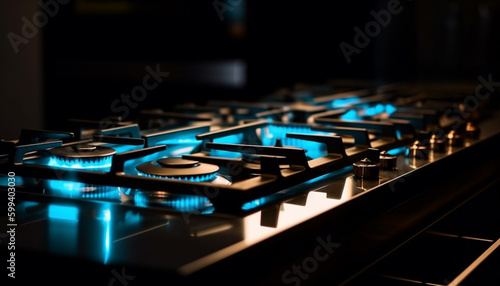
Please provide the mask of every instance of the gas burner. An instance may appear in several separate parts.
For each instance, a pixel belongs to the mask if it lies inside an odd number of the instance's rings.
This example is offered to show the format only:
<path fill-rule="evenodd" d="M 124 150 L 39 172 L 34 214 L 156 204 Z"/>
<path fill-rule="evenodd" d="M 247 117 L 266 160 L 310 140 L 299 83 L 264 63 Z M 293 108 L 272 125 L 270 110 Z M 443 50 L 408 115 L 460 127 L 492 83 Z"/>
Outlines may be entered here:
<path fill-rule="evenodd" d="M 79 145 L 57 147 L 49 150 L 50 156 L 49 166 L 63 168 L 97 170 L 107 170 L 111 167 L 112 156 L 117 152 L 113 148 L 101 146 L 95 146 L 87 144 L 77 144 Z"/>
<path fill-rule="evenodd" d="M 219 169 L 217 165 L 208 164 L 193 160 L 189 160 L 178 157 L 168 157 L 144 163 L 137 166 L 136 168 L 140 173 L 142 175 L 169 179 L 184 180 L 198 182 L 208 182 L 216 180 Z"/>

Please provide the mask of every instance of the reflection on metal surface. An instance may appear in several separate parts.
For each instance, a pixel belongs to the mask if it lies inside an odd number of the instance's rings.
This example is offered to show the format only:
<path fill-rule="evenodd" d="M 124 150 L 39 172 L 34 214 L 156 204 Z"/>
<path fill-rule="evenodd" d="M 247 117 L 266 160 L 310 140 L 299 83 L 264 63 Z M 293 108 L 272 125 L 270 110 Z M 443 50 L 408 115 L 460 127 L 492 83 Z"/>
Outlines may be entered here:
<path fill-rule="evenodd" d="M 351 191 L 351 198 L 360 193 L 364 191 L 369 190 L 379 185 L 381 180 L 377 179 L 372 179 L 358 178 L 354 177 L 353 179 L 355 188 L 354 187 Z"/>
<path fill-rule="evenodd" d="M 192 237 L 201 237 L 225 231 L 230 229 L 234 227 L 233 226 L 232 224 L 225 223 L 219 224 L 221 223 L 214 223 L 212 224 L 193 227 L 191 228 L 190 235 Z"/>
<path fill-rule="evenodd" d="M 78 221 L 79 214 L 79 210 L 77 207 L 73 206 L 66 206 L 56 205 L 54 204 L 49 206 L 48 213 L 49 218 L 54 219 L 58 219 L 72 221 Z"/>
<path fill-rule="evenodd" d="M 108 261 L 110 254 L 110 231 L 111 217 L 111 213 L 110 209 L 106 209 L 102 212 L 103 216 L 102 220 L 105 226 L 104 237 L 104 263 L 106 264 Z"/>
<path fill-rule="evenodd" d="M 73 256 L 73 255 L 77 255 L 79 242 L 78 237 L 79 233 L 78 222 L 78 209 L 75 207 L 69 207 L 54 205 L 49 206 L 49 214 L 47 238 L 49 251 L 53 254 Z"/>

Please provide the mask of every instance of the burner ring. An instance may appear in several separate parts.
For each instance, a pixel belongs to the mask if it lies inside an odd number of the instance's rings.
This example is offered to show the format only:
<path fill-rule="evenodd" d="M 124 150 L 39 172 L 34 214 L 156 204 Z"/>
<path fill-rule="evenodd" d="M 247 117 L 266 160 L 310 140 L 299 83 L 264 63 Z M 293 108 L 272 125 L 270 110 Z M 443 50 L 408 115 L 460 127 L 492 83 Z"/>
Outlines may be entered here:
<path fill-rule="evenodd" d="M 183 159 L 181 158 L 174 157 L 170 158 L 165 158 L 140 164 L 136 168 L 140 173 L 147 176 L 181 180 L 200 181 L 211 181 L 216 178 L 219 167 L 215 165 L 197 162 L 197 161 Z"/>
<path fill-rule="evenodd" d="M 74 169 L 107 170 L 111 166 L 112 156 L 116 153 L 115 149 L 109 147 L 88 145 L 89 144 L 77 144 L 79 145 L 57 147 L 49 150 L 48 151 L 51 156 L 48 165 L 56 167 Z"/>

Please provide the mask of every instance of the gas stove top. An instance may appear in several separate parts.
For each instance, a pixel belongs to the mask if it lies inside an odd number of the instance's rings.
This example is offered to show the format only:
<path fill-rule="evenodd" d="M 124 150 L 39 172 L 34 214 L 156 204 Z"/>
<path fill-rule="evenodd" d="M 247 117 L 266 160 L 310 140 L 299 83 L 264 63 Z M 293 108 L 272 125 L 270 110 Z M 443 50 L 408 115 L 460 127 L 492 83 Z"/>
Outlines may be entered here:
<path fill-rule="evenodd" d="M 500 133 L 497 93 L 490 96 L 474 97 L 475 86 L 458 84 L 403 84 L 335 89 L 333 85 L 307 86 L 272 94 L 256 102 L 242 101 L 209 101 L 204 104 L 188 103 L 167 109 L 142 110 L 136 120 L 124 121 L 112 116 L 99 120 L 69 119 L 65 130 L 22 130 L 18 139 L 0 141 L 0 186 L 9 199 L 4 219 L 8 234 L 15 230 L 15 272 L 18 277 L 53 272 L 48 281 L 84 280 L 89 282 L 126 285 L 149 281 L 183 283 L 211 279 L 222 283 L 235 275 L 249 283 L 298 285 L 322 280 L 339 282 L 360 269 L 345 266 L 356 260 L 346 237 L 360 224 L 432 189 L 433 182 L 447 182 L 460 173 L 457 169 L 479 168 L 491 158 L 476 158 L 499 142 Z M 335 271 L 334 280 L 326 280 L 320 265 L 334 262 L 347 267 L 345 277 Z M 467 168 L 457 167 L 457 162 L 468 160 Z M 481 171 L 485 179 L 497 170 Z"/>

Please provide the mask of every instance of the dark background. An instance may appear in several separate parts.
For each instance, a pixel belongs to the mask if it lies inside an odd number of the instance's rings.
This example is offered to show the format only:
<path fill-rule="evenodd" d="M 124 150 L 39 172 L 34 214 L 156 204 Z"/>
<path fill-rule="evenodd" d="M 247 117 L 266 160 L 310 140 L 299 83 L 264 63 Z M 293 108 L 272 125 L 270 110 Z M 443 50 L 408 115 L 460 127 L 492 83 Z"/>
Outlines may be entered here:
<path fill-rule="evenodd" d="M 27 44 L 19 44 L 19 54 L 15 53 L 6 35 L 11 32 L 22 36 L 22 16 L 31 21 L 40 4 L 1 0 L 2 57 L 0 91 L 2 97 L 0 138 L 14 139 L 22 128 L 59 129 L 68 118 L 100 119 L 109 115 L 117 115 L 111 103 L 141 84 L 148 66 L 170 73 L 168 77 L 132 108 L 128 119 L 132 119 L 138 110 L 153 107 L 168 110 L 178 103 L 189 102 L 203 103 L 209 99 L 256 100 L 281 87 L 292 87 L 297 83 L 323 83 L 331 79 L 346 78 L 384 82 L 427 80 L 439 81 L 452 80 L 475 81 L 479 74 L 499 73 L 499 30 L 500 0 L 417 1 L 401 0 L 402 13 L 392 16 L 387 26 L 382 28 L 359 53 L 351 56 L 352 60 L 349 64 L 338 46 L 342 41 L 354 46 L 355 26 L 365 31 L 365 25 L 374 19 L 370 12 L 386 10 L 388 1 L 256 1 L 128 0 L 71 0 L 60 8 Z"/>

